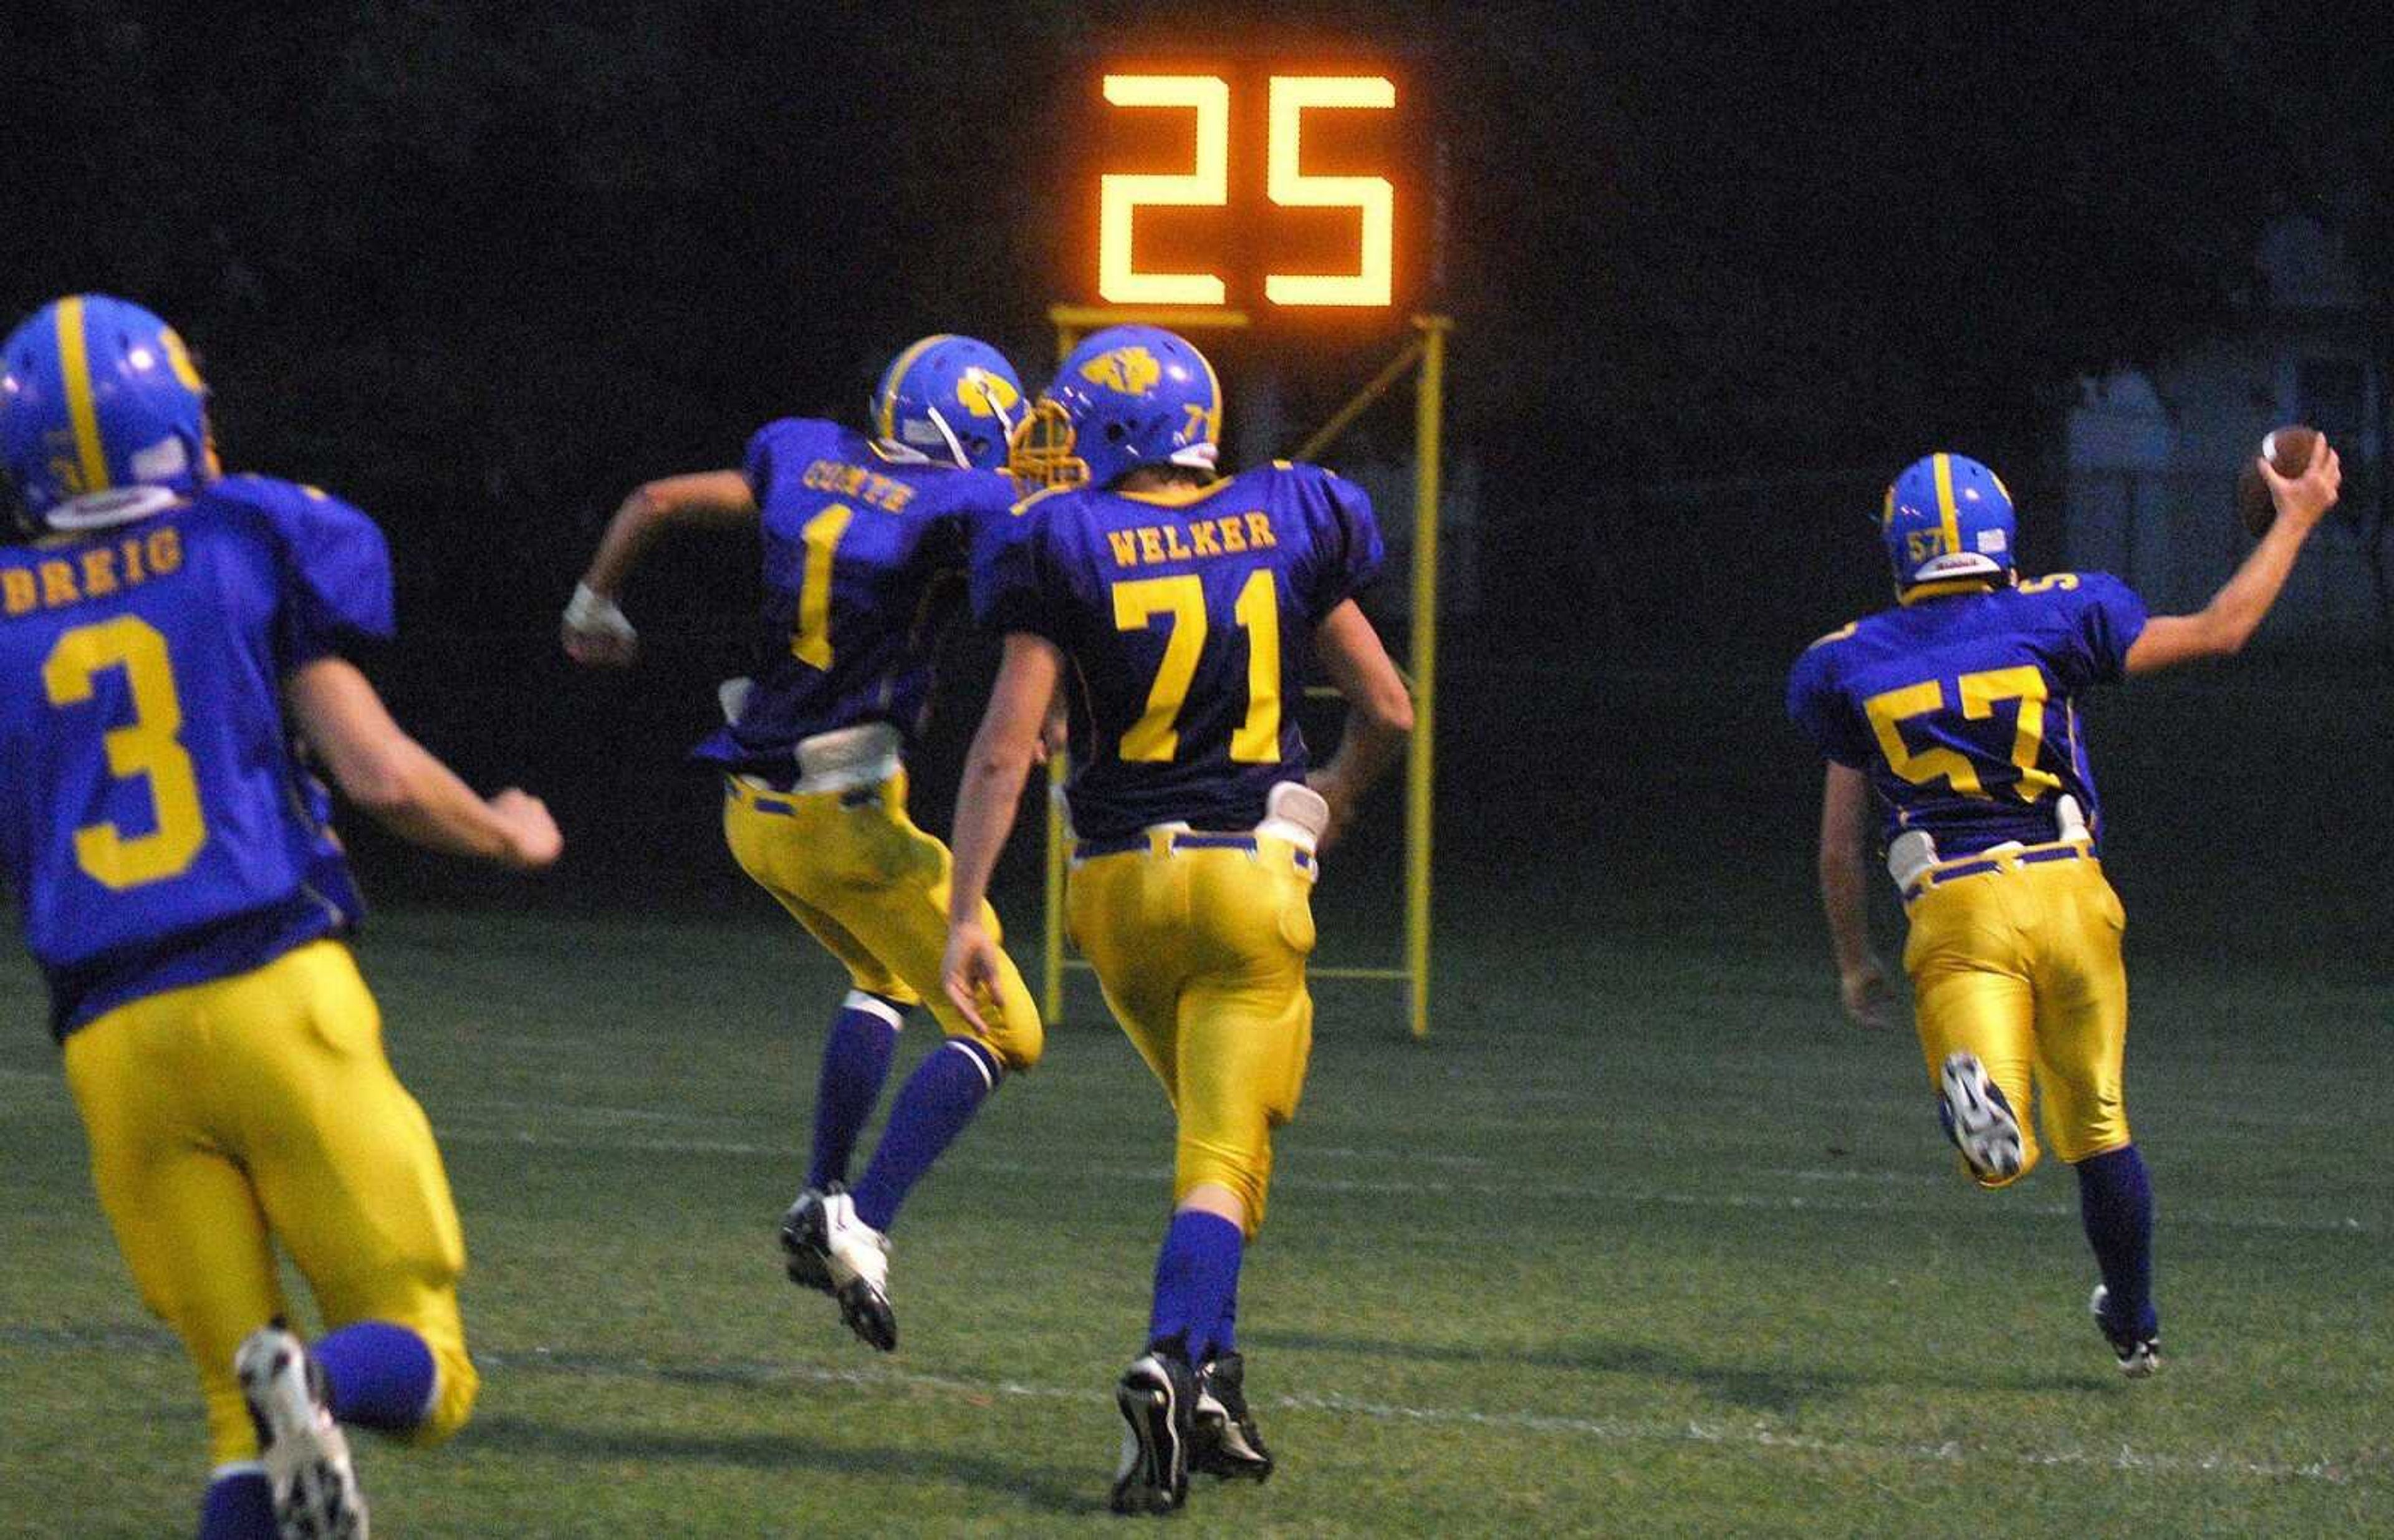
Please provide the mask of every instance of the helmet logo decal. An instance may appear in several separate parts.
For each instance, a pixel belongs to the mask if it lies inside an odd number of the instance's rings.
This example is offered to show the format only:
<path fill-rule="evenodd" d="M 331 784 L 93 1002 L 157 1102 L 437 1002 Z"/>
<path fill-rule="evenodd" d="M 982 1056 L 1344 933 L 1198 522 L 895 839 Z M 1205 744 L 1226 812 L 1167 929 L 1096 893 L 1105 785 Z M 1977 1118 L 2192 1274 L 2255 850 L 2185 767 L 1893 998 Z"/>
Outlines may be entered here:
<path fill-rule="evenodd" d="M 1111 350 L 1085 363 L 1078 372 L 1085 379 L 1125 395 L 1136 397 L 1146 395 L 1162 377 L 1162 365 L 1151 351 L 1144 346 L 1129 346 Z"/>
<path fill-rule="evenodd" d="M 965 370 L 958 381 L 955 393 L 957 401 L 975 417 L 994 417 L 1002 421 L 1009 420 L 1013 411 L 1020 402 L 1020 395 L 1014 384 L 999 375 L 979 366 Z"/>
<path fill-rule="evenodd" d="M 168 328 L 162 330 L 159 339 L 171 370 L 179 383 L 193 392 L 204 392 L 206 387 L 193 362 L 184 342 L 174 330 Z"/>

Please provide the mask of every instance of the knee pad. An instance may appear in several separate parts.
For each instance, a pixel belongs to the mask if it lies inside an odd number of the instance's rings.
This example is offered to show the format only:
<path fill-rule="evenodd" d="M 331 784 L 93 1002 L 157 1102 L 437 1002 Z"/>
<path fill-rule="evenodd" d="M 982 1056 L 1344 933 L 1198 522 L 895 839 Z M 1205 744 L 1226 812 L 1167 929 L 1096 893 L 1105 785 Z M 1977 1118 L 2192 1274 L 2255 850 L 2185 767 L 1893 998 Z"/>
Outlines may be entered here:
<path fill-rule="evenodd" d="M 430 1447 L 444 1442 L 464 1428 L 469 1419 L 479 1390 L 479 1375 L 461 1345 L 430 1343 L 438 1372 L 434 1394 L 422 1422 L 406 1435 L 406 1442 L 420 1447 Z"/>
<path fill-rule="evenodd" d="M 995 998 L 983 997 L 981 1015 L 989 1024 L 987 1032 L 979 1031 L 958 1019 L 952 1034 L 970 1037 L 993 1056 L 1003 1070 L 1010 1073 L 1029 1071 L 1036 1066 L 1044 1052 L 1044 1025 L 1027 989 L 1011 981 L 1003 981 Z"/>
<path fill-rule="evenodd" d="M 1271 1156 L 1269 1143 L 1259 1152 L 1241 1151 L 1192 1139 L 1184 1134 L 1177 1145 L 1174 1193 L 1176 1207 L 1197 1187 L 1210 1183 L 1226 1188 L 1240 1197 L 1243 1211 L 1243 1235 L 1250 1243 L 1256 1237 L 1265 1215 L 1270 1177 Z"/>

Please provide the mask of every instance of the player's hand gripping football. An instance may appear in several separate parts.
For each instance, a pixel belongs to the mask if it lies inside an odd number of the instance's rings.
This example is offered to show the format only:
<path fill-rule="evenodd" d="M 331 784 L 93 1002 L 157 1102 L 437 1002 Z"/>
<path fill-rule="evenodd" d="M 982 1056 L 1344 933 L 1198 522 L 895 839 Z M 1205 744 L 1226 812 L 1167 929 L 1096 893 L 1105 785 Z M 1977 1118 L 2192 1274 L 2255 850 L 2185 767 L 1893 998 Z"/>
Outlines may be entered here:
<path fill-rule="evenodd" d="M 560 642 L 565 652 L 575 663 L 589 666 L 627 667 L 638 654 L 638 635 L 628 619 L 611 597 L 597 592 L 583 583 L 575 590 L 560 620 Z"/>
<path fill-rule="evenodd" d="M 2301 475 L 2291 478 L 2280 475 L 2267 455 L 2260 456 L 2256 463 L 2269 489 L 2280 520 L 2292 523 L 2295 529 L 2306 532 L 2315 526 L 2338 499 L 2341 478 L 2340 458 L 2322 434 L 2315 436 L 2310 462 Z"/>
<path fill-rule="evenodd" d="M 1870 1032 L 1893 1031 L 1898 1024 L 1896 1000 L 1884 971 L 1875 958 L 1867 958 L 1857 967 L 1840 971 L 1839 999 L 1848 1020 L 1857 1028 Z"/>
<path fill-rule="evenodd" d="M 974 921 L 951 926 L 942 966 L 942 988 L 970 1026 L 985 1033 L 991 1030 L 980 1010 L 983 1003 L 996 999 L 1001 974 L 1001 952 L 996 941 L 980 923 Z"/>
<path fill-rule="evenodd" d="M 507 846 L 506 863 L 522 870 L 537 870 L 552 864 L 561 853 L 563 839 L 543 800 L 512 786 L 490 796 L 486 806 L 501 825 Z"/>

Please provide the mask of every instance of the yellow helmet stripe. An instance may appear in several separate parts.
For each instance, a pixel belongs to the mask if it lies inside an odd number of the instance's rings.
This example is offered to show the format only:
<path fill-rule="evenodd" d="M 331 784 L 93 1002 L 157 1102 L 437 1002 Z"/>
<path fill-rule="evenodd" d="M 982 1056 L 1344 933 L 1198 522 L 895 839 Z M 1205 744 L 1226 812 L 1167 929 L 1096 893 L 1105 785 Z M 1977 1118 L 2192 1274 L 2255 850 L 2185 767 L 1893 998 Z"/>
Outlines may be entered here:
<path fill-rule="evenodd" d="M 913 362 L 933 346 L 950 339 L 952 334 L 935 334 L 922 338 L 906 349 L 889 366 L 875 414 L 878 434 L 885 440 L 896 440 L 895 401 L 902 378 Z"/>
<path fill-rule="evenodd" d="M 1958 554 L 1962 551 L 1958 526 L 1958 513 L 1952 476 L 1951 456 L 1943 452 L 1933 455 L 1933 467 L 1945 553 Z"/>
<path fill-rule="evenodd" d="M 57 338 L 62 378 L 81 470 L 82 493 L 108 490 L 112 484 L 96 414 L 85 322 L 85 299 L 79 296 L 60 299 L 56 311 Z"/>

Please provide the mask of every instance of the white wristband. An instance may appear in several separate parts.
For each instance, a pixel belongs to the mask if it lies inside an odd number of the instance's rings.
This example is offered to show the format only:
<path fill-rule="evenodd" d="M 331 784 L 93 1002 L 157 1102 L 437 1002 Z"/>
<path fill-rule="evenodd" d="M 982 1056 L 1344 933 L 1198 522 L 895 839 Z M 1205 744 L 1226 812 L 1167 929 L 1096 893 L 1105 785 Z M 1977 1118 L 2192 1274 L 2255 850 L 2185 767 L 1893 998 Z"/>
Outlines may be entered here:
<path fill-rule="evenodd" d="M 623 612 L 612 599 L 597 593 L 585 584 L 578 584 L 563 614 L 563 625 L 568 630 L 584 635 L 601 635 L 628 640 L 635 636 L 635 629 Z"/>

